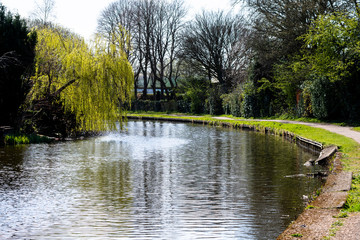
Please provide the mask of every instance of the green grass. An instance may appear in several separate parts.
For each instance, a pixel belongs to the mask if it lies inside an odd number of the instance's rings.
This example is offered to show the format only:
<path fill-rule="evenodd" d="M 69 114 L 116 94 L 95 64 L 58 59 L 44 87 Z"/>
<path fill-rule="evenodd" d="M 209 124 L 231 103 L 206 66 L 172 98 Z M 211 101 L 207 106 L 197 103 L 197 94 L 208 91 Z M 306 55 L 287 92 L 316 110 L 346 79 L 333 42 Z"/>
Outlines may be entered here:
<path fill-rule="evenodd" d="M 351 191 L 350 189 L 349 194 L 345 208 L 348 212 L 360 212 L 360 175 L 358 175 L 353 179 Z"/>
<path fill-rule="evenodd" d="M 354 127 L 353 130 L 360 132 L 360 127 Z"/>
<path fill-rule="evenodd" d="M 347 218 L 349 216 L 347 211 L 342 211 L 344 210 L 340 211 L 341 212 L 337 215 L 332 217 L 337 218 L 341 218 L 339 219 L 343 218 Z"/>
<path fill-rule="evenodd" d="M 293 234 L 290 236 L 298 238 L 302 238 L 304 236 L 302 234 L 296 233 L 297 234 Z"/>
<path fill-rule="evenodd" d="M 331 227 L 329 231 L 329 235 L 324 237 L 323 239 L 326 240 L 330 239 L 335 236 L 336 236 L 336 232 L 338 231 L 341 226 L 343 226 L 343 221 L 341 220 L 339 220 L 335 222 L 331 225 Z"/>
<path fill-rule="evenodd" d="M 304 209 L 314 209 L 319 208 L 312 205 L 306 205 L 308 206 Z"/>

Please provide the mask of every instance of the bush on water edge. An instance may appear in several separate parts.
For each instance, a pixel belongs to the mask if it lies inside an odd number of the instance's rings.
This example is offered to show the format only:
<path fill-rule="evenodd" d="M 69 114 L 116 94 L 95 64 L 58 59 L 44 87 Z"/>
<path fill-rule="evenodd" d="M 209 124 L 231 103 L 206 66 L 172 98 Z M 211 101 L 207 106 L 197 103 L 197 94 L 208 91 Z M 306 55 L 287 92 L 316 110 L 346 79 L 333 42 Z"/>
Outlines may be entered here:
<path fill-rule="evenodd" d="M 4 144 L 7 145 L 16 145 L 23 144 L 42 143 L 48 143 L 53 141 L 51 138 L 34 134 L 27 135 L 17 134 L 12 134 L 8 135 L 5 135 L 4 140 Z"/>

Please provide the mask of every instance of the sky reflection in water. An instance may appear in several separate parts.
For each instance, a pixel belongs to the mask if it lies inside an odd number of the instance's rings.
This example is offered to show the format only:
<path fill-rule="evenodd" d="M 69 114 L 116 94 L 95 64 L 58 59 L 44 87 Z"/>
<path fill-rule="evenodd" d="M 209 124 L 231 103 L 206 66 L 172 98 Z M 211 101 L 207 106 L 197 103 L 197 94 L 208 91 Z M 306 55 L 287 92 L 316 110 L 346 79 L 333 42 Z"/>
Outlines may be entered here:
<path fill-rule="evenodd" d="M 314 171 L 304 167 L 303 163 L 313 156 L 280 138 L 249 132 L 245 132 L 195 125 L 137 121 L 128 123 L 127 130 L 83 141 L 0 148 L 0 239 L 23 239 L 27 238 L 40 239 L 112 239 L 116 238 L 151 239 L 275 239 L 303 209 L 302 196 L 313 192 L 321 183 L 319 179 L 300 178 L 287 178 L 283 176 Z"/>

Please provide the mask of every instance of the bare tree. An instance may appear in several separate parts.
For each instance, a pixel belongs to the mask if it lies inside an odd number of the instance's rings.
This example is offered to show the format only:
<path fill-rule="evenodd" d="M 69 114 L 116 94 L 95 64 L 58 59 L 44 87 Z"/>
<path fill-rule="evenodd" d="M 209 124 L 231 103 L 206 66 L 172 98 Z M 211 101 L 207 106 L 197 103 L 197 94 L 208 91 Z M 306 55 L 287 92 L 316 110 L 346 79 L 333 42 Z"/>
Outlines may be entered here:
<path fill-rule="evenodd" d="M 117 29 L 120 24 L 122 26 L 130 32 L 132 46 L 128 53 L 129 60 L 133 66 L 135 78 L 135 94 L 141 79 L 143 87 L 143 96 L 147 98 L 147 91 L 150 85 L 154 92 L 158 86 L 162 89 L 162 93 L 170 97 L 170 93 L 166 87 L 166 83 L 170 84 L 172 88 L 176 88 L 176 75 L 174 70 L 176 67 L 175 61 L 179 45 L 178 35 L 182 26 L 182 20 L 186 13 L 183 5 L 183 0 L 174 0 L 169 2 L 162 0 L 123 0 L 112 3 L 103 11 L 98 23 L 98 32 L 106 36 Z"/>
<path fill-rule="evenodd" d="M 183 36 L 183 56 L 188 59 L 197 61 L 202 71 L 207 73 L 209 80 L 213 78 L 217 79 L 222 86 L 224 92 L 230 91 L 231 87 L 241 80 L 241 76 L 244 76 L 246 68 L 248 67 L 248 56 L 249 51 L 246 45 L 250 32 L 245 23 L 244 19 L 240 16 L 235 16 L 230 13 L 227 14 L 221 11 L 217 12 L 204 12 L 200 15 L 196 16 L 195 21 L 189 23 L 184 32 Z"/>
<path fill-rule="evenodd" d="M 167 81 L 170 85 L 171 89 L 175 89 L 176 85 L 177 74 L 174 70 L 177 53 L 179 49 L 178 42 L 178 33 L 182 26 L 182 18 L 185 16 L 186 12 L 183 6 L 183 1 L 176 0 L 170 3 L 166 3 L 165 1 L 160 2 L 155 17 L 155 25 L 152 34 L 152 38 L 150 56 L 151 71 L 155 80 L 159 81 L 162 91 L 165 91 L 166 95 L 170 98 L 169 92 L 166 86 Z M 155 84 L 153 84 L 153 89 L 155 89 Z"/>
<path fill-rule="evenodd" d="M 134 13 L 135 9 L 134 5 L 135 1 L 131 0 L 124 0 L 120 1 L 111 3 L 108 7 L 103 10 L 101 16 L 98 20 L 97 30 L 99 34 L 108 39 L 109 42 L 113 41 L 111 36 L 122 34 L 125 32 L 121 29 L 124 28 L 127 32 L 132 33 L 134 29 L 136 20 L 135 21 L 136 14 Z M 130 59 L 131 58 L 130 53 L 132 49 L 125 49 L 125 51 Z M 135 39 L 133 35 L 130 35 L 131 39 Z"/>
<path fill-rule="evenodd" d="M 39 1 L 35 0 L 35 8 L 32 14 L 35 20 L 43 25 L 49 24 L 55 17 L 55 0 L 43 0 Z"/>

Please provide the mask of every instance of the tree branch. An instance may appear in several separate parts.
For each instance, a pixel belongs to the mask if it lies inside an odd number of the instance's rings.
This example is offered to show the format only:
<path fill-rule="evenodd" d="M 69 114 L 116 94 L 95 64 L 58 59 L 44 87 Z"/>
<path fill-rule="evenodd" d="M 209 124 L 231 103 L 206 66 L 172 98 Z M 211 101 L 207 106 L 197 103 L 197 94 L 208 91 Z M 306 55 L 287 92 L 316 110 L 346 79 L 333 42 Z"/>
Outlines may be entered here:
<path fill-rule="evenodd" d="M 67 83 L 60 88 L 53 94 L 50 96 L 54 98 L 61 94 L 62 91 L 65 90 L 65 89 L 76 81 L 76 79 L 74 79 L 67 82 Z"/>
<path fill-rule="evenodd" d="M 0 55 L 0 68 L 5 68 L 12 65 L 17 65 L 15 66 L 21 65 L 21 61 L 19 60 L 19 56 L 17 55 L 15 51 L 5 52 L 1 57 Z"/>

